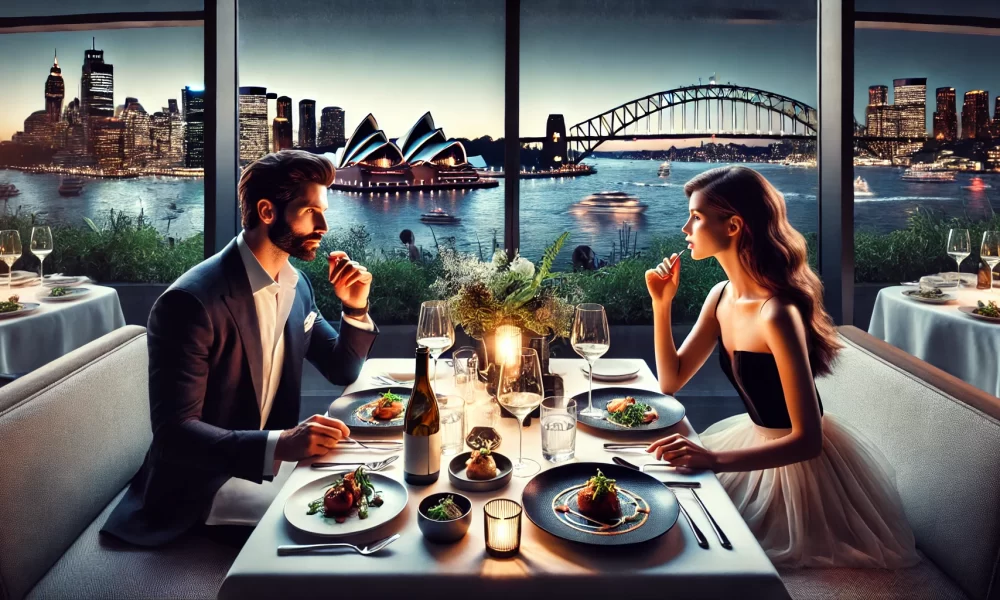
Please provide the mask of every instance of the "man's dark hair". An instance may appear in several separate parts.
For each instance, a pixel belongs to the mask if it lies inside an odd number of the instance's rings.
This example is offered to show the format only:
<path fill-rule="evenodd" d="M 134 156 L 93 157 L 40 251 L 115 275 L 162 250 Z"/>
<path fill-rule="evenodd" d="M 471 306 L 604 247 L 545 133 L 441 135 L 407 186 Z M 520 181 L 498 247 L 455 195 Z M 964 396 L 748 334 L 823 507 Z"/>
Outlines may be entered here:
<path fill-rule="evenodd" d="M 243 226 L 246 230 L 255 228 L 260 222 L 257 206 L 260 199 L 266 199 L 272 202 L 279 211 L 284 209 L 288 204 L 302 194 L 307 184 L 320 184 L 327 188 L 334 182 L 335 170 L 329 159 L 300 150 L 283 150 L 276 153 L 269 154 L 248 165 L 243 172 L 238 185 L 238 192 Z"/>
<path fill-rule="evenodd" d="M 574 250 L 571 259 L 574 272 L 581 270 L 593 270 L 596 268 L 595 261 L 595 254 L 590 246 L 584 245 L 579 245 Z"/>
<path fill-rule="evenodd" d="M 399 237 L 400 241 L 405 244 L 413 243 L 414 239 L 414 235 L 412 231 L 408 229 L 405 229 L 400 232 Z"/>

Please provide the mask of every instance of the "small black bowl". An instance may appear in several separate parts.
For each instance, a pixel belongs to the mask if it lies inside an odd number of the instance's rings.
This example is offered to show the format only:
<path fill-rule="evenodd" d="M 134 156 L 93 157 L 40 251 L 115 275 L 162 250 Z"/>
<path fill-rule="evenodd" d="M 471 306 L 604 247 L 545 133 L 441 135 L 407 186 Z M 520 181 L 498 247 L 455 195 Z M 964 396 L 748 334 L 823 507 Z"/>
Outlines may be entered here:
<path fill-rule="evenodd" d="M 498 470 L 498 476 L 488 480 L 476 480 L 468 478 L 466 474 L 466 462 L 471 458 L 472 452 L 464 452 L 454 457 L 449 464 L 449 479 L 456 488 L 470 492 L 481 492 L 497 490 L 506 486 L 511 481 L 513 466 L 510 459 L 494 451 L 492 454 Z"/>
<path fill-rule="evenodd" d="M 472 505 L 470 499 L 460 494 L 450 492 L 430 494 L 421 501 L 418 507 L 418 526 L 425 537 L 432 542 L 443 543 L 453 543 L 465 536 L 470 526 L 472 519 L 471 509 Z M 427 510 L 436 505 L 447 496 L 452 496 L 453 501 L 463 512 L 462 516 L 453 520 L 443 521 L 434 520 L 427 516 Z"/>

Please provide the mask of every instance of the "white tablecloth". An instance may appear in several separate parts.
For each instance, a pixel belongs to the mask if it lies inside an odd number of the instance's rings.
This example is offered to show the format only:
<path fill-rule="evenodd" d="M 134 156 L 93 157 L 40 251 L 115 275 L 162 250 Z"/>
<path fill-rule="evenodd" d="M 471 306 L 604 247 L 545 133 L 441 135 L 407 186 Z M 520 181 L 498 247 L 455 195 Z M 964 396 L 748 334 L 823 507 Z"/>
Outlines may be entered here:
<path fill-rule="evenodd" d="M 77 300 L 60 302 L 51 302 L 39 298 L 48 294 L 51 289 L 38 286 L 8 289 L 0 286 L 0 297 L 5 299 L 12 295 L 18 295 L 21 302 L 38 302 L 42 305 L 38 310 L 23 316 L 0 320 L 0 373 L 26 373 L 51 361 L 126 324 L 117 292 L 112 288 L 90 284 L 82 286 L 92 289 L 91 293 Z"/>
<path fill-rule="evenodd" d="M 975 306 L 977 300 L 992 300 L 1000 302 L 1000 292 L 965 288 L 957 291 L 958 301 L 942 305 L 923 303 L 903 296 L 901 291 L 915 287 L 894 286 L 881 289 L 876 300 L 869 328 L 869 333 L 995 396 L 1000 396 L 1000 325 L 975 319 L 959 311 L 958 306 Z"/>
<path fill-rule="evenodd" d="M 418 529 L 415 507 L 428 494 L 452 490 L 446 471 L 448 457 L 444 457 L 440 481 L 427 487 L 408 487 L 410 504 L 396 519 L 351 542 L 363 544 L 398 532 L 403 536 L 385 550 L 367 557 L 349 551 L 322 555 L 276 556 L 277 545 L 325 541 L 293 529 L 283 518 L 284 500 L 297 488 L 329 473 L 311 470 L 304 462 L 293 473 L 232 565 L 218 596 L 223 599 L 298 597 L 400 598 L 404 597 L 482 599 L 602 597 L 657 598 L 789 598 L 780 578 L 712 472 L 685 477 L 661 468 L 650 472 L 656 477 L 698 480 L 702 485 L 700 496 L 733 544 L 733 550 L 722 549 L 706 517 L 686 490 L 676 494 L 709 540 L 710 549 L 701 549 L 682 517 L 665 536 L 636 547 L 602 548 L 566 542 L 543 531 L 522 515 L 521 550 L 517 557 L 505 560 L 488 557 L 484 548 L 483 504 L 495 496 L 519 500 L 528 478 L 514 477 L 506 488 L 488 493 L 464 493 L 473 501 L 473 520 L 467 535 L 456 544 L 440 545 L 427 542 Z M 575 461 L 610 462 L 613 455 L 602 449 L 603 441 L 635 439 L 618 435 L 597 436 L 581 426 L 577 436 Z M 573 395 L 588 388 L 578 359 L 552 359 L 550 369 L 564 377 L 566 395 Z M 348 391 L 369 387 L 371 375 L 387 371 L 403 371 L 413 366 L 410 359 L 369 359 L 359 379 Z M 541 458 L 540 427 L 535 419 L 523 437 L 525 456 L 538 460 L 544 470 L 553 466 Z M 516 455 L 517 426 L 513 419 L 501 419 L 502 451 L 508 456 Z M 656 380 L 643 361 L 636 359 L 641 368 L 639 379 L 618 384 L 656 390 Z M 323 460 L 377 460 L 383 453 L 359 454 L 339 448 Z M 402 481 L 401 460 L 396 462 L 382 473 Z M 686 419 L 671 429 L 697 438 Z M 634 463 L 650 462 L 646 455 L 620 454 Z"/>

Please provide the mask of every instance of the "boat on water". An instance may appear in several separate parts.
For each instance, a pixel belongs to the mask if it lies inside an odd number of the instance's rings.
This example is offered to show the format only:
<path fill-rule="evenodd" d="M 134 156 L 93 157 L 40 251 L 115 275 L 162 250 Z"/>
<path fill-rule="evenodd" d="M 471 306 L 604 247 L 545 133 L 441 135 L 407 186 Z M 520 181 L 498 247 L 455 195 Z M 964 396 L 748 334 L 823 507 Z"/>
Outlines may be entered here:
<path fill-rule="evenodd" d="M 985 191 L 986 189 L 990 189 L 993 187 L 991 185 L 987 184 L 979 177 L 974 177 L 970 180 L 970 184 L 966 186 L 963 186 L 963 188 L 971 191 Z"/>
<path fill-rule="evenodd" d="M 901 180 L 922 183 L 951 183 L 955 181 L 955 173 L 948 171 L 937 171 L 915 168 L 910 168 L 905 170 L 901 176 Z"/>
<path fill-rule="evenodd" d="M 168 206 L 168 208 L 171 212 L 176 213 L 182 213 L 186 210 L 185 209 L 177 206 L 176 202 L 170 202 Z"/>
<path fill-rule="evenodd" d="M 82 192 L 85 184 L 83 178 L 69 176 L 62 178 L 57 192 L 62 196 L 79 196 Z"/>
<path fill-rule="evenodd" d="M 580 214 L 639 214 L 645 212 L 649 205 L 640 201 L 636 196 L 620 191 L 603 191 L 589 195 L 574 205 L 571 211 Z"/>
<path fill-rule="evenodd" d="M 455 224 L 460 222 L 461 218 L 457 217 L 446 212 L 441 208 L 439 207 L 434 209 L 429 213 L 425 213 L 421 215 L 420 220 L 421 222 L 431 224 Z"/>
<path fill-rule="evenodd" d="M 854 197 L 873 197 L 875 194 L 870 188 L 866 180 L 859 176 L 854 181 Z"/>
<path fill-rule="evenodd" d="M 0 199 L 6 200 L 12 197 L 18 196 L 20 192 L 17 187 L 13 184 L 9 183 L 0 183 Z"/>
<path fill-rule="evenodd" d="M 659 165 L 658 172 L 658 177 L 668 177 L 671 172 L 671 163 L 668 161 L 664 161 Z"/>

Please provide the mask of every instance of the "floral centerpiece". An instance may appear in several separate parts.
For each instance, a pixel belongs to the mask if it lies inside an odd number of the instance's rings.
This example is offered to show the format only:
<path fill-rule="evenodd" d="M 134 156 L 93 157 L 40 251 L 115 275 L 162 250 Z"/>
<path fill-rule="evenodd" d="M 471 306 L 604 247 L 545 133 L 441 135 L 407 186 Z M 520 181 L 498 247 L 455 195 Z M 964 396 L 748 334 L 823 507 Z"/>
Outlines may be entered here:
<path fill-rule="evenodd" d="M 573 292 L 569 285 L 560 282 L 551 270 L 553 262 L 569 236 L 566 231 L 546 249 L 538 266 L 518 255 L 510 260 L 503 250 L 497 250 L 491 260 L 486 262 L 472 255 L 446 250 L 442 252 L 442 274 L 431 287 L 436 296 L 448 299 L 454 323 L 461 326 L 470 336 L 481 341 L 490 338 L 501 325 L 513 325 L 530 335 L 542 337 L 565 337 L 569 335 L 574 311 Z"/>

